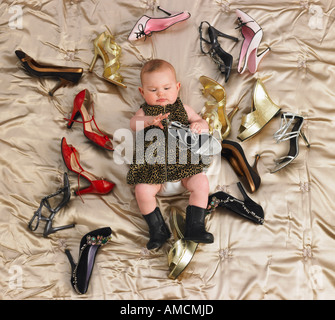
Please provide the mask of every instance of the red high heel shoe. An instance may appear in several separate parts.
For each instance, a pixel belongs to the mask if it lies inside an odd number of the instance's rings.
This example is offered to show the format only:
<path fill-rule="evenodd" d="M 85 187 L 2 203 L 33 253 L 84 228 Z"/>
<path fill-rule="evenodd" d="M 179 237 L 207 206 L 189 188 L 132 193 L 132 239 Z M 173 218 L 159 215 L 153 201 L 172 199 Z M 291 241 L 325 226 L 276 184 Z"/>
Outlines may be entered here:
<path fill-rule="evenodd" d="M 97 194 L 106 194 L 110 192 L 116 184 L 105 180 L 99 179 L 91 173 L 83 169 L 79 162 L 79 154 L 75 148 L 71 145 L 68 145 L 64 136 L 61 142 L 61 150 L 64 162 L 68 169 L 78 174 L 78 189 L 74 194 L 79 195 L 90 193 Z M 86 179 L 90 182 L 90 186 L 83 189 L 79 189 L 79 180 L 80 176 Z"/>
<path fill-rule="evenodd" d="M 94 105 L 91 96 L 90 92 L 86 89 L 85 89 L 78 93 L 74 100 L 73 111 L 70 119 L 65 119 L 69 121 L 66 127 L 71 128 L 74 122 L 83 123 L 83 127 L 84 135 L 90 140 L 99 146 L 104 148 L 108 150 L 114 150 L 113 145 L 108 136 L 103 134 L 98 127 L 95 121 L 94 116 Z M 91 123 L 93 121 L 99 133 L 93 130 Z M 84 121 L 77 121 L 75 120 L 80 114 L 83 120 Z M 93 114 L 92 117 L 89 114 L 89 110 L 92 105 Z"/>

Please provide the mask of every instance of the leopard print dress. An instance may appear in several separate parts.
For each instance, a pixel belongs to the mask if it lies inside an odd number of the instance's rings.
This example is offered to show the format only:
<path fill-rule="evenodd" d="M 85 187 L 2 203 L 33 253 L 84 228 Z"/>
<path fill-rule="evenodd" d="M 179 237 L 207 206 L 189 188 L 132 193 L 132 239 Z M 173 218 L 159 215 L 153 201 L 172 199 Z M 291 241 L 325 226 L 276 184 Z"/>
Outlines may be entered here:
<path fill-rule="evenodd" d="M 208 165 L 203 162 L 200 156 L 195 155 L 188 149 L 179 148 L 178 144 L 173 142 L 168 133 L 166 118 L 162 122 L 164 129 L 154 126 L 149 126 L 137 132 L 133 160 L 127 175 L 127 183 L 132 185 L 141 183 L 150 184 L 162 184 L 168 181 L 178 181 L 184 178 L 203 172 Z M 140 105 L 146 116 L 156 116 L 160 114 L 170 113 L 169 118 L 170 121 L 178 121 L 185 125 L 189 125 L 187 113 L 179 97 L 175 103 L 164 106 L 151 106 L 146 103 Z"/>

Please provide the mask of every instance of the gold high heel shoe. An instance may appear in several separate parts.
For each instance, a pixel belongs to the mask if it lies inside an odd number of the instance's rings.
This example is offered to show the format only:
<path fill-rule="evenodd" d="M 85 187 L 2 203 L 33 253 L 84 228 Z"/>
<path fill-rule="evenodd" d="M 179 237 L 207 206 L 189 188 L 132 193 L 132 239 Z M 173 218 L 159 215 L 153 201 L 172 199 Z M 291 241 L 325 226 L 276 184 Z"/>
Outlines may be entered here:
<path fill-rule="evenodd" d="M 205 104 L 205 110 L 202 116 L 208 123 L 209 127 L 209 131 L 212 135 L 215 129 L 219 132 L 221 140 L 226 138 L 230 134 L 231 128 L 231 122 L 233 117 L 238 110 L 237 105 L 227 116 L 226 111 L 226 93 L 224 87 L 214 80 L 210 78 L 205 76 L 200 76 L 199 80 L 203 86 L 202 94 L 206 96 L 210 95 L 215 98 L 216 101 L 207 101 Z"/>
<path fill-rule="evenodd" d="M 94 56 L 89 68 L 89 72 L 92 72 L 93 69 L 97 60 L 98 55 L 103 59 L 104 67 L 103 78 L 108 81 L 121 87 L 126 88 L 127 86 L 121 82 L 123 82 L 123 78 L 118 71 L 120 67 L 119 59 L 121 54 L 121 48 L 114 40 L 112 35 L 106 31 L 100 34 L 93 42 L 95 51 Z M 111 57 L 113 54 L 114 58 Z"/>
<path fill-rule="evenodd" d="M 191 261 L 198 246 L 198 244 L 190 240 L 184 240 L 185 219 L 183 215 L 180 211 L 173 207 L 171 207 L 170 221 L 170 225 L 174 238 L 178 240 L 173 245 L 168 254 L 168 262 L 170 270 L 169 279 L 176 279 L 185 269 Z"/>
<path fill-rule="evenodd" d="M 240 129 L 240 134 L 236 137 L 242 141 L 243 141 L 252 137 L 258 133 L 271 119 L 279 113 L 281 109 L 272 101 L 267 92 L 261 80 L 258 78 L 254 88 L 253 97 L 253 104 L 251 109 L 251 113 L 246 115 L 242 116 L 242 119 Z"/>

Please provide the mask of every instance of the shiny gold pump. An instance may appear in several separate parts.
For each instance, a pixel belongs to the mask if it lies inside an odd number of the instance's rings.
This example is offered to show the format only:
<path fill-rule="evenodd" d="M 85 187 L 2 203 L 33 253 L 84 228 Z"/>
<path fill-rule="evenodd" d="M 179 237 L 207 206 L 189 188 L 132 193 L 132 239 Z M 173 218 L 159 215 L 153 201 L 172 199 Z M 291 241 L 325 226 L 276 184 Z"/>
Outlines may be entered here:
<path fill-rule="evenodd" d="M 121 54 L 121 48 L 114 40 L 113 36 L 109 32 L 105 31 L 98 36 L 93 42 L 95 51 L 94 56 L 89 68 L 89 72 L 92 72 L 97 60 L 98 55 L 102 58 L 104 65 L 103 78 L 108 81 L 121 87 L 125 88 L 127 87 L 123 82 L 123 78 L 118 71 L 120 67 L 119 59 Z"/>
<path fill-rule="evenodd" d="M 226 138 L 230 134 L 231 130 L 231 122 L 233 117 L 236 113 L 238 109 L 237 105 L 227 116 L 226 110 L 226 93 L 224 87 L 214 80 L 210 78 L 205 76 L 200 76 L 199 80 L 203 87 L 202 93 L 205 96 L 211 95 L 216 101 L 207 101 L 205 104 L 205 109 L 202 116 L 207 122 L 209 126 L 209 131 L 212 135 L 216 129 L 219 132 L 221 140 Z"/>
<path fill-rule="evenodd" d="M 185 269 L 188 265 L 192 259 L 195 252 L 199 244 L 189 240 L 185 240 L 184 237 L 185 220 L 181 212 L 175 208 L 171 206 L 170 213 L 170 225 L 174 238 L 178 240 L 174 244 L 170 250 L 168 254 L 168 262 L 170 270 L 169 279 L 176 279 Z"/>
<path fill-rule="evenodd" d="M 243 116 L 242 119 L 240 129 L 240 134 L 236 137 L 242 141 L 252 138 L 255 135 L 275 116 L 280 112 L 281 108 L 276 105 L 271 99 L 268 94 L 261 80 L 258 78 L 254 88 L 253 97 L 253 104 L 251 113 Z"/>

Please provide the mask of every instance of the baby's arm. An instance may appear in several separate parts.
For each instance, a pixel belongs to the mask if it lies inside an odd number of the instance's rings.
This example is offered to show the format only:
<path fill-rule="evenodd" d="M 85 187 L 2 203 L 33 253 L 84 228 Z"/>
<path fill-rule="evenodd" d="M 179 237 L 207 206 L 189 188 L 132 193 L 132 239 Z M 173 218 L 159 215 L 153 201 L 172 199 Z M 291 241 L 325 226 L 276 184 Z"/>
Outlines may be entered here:
<path fill-rule="evenodd" d="M 190 129 L 200 134 L 202 132 L 208 132 L 208 128 L 209 129 L 207 121 L 203 119 L 190 107 L 186 105 L 184 105 L 184 107 L 186 111 L 188 116 L 188 120 L 190 124 Z"/>
<path fill-rule="evenodd" d="M 134 131 L 141 130 L 151 125 L 157 126 L 162 129 L 164 128 L 161 122 L 164 119 L 168 117 L 170 113 L 167 113 L 163 115 L 162 114 L 155 116 L 145 116 L 143 109 L 139 109 L 131 119 L 130 122 L 130 128 Z M 141 123 L 136 126 L 136 122 L 137 124 L 139 122 L 143 122 Z"/>

